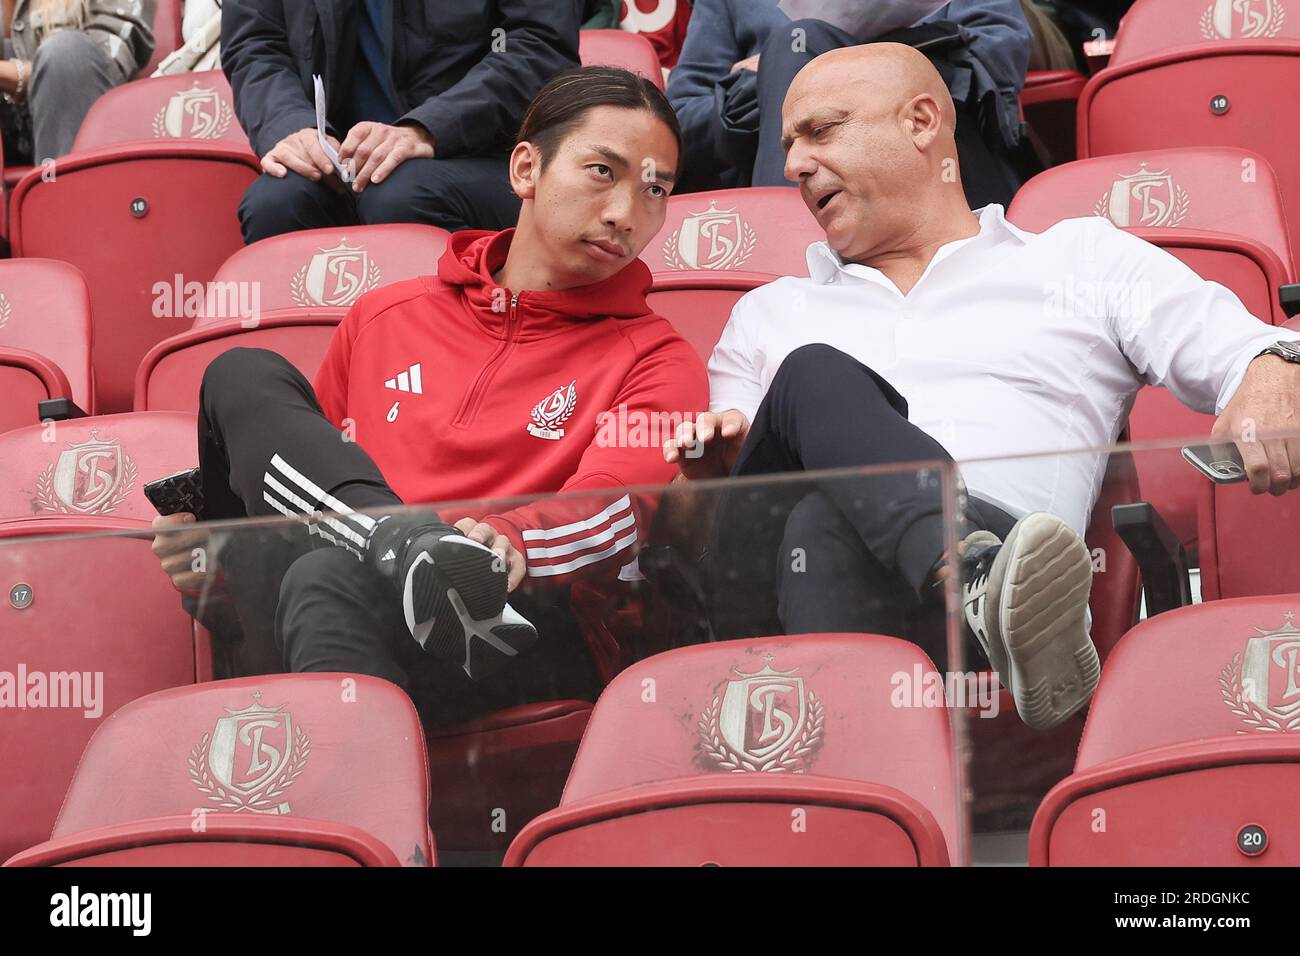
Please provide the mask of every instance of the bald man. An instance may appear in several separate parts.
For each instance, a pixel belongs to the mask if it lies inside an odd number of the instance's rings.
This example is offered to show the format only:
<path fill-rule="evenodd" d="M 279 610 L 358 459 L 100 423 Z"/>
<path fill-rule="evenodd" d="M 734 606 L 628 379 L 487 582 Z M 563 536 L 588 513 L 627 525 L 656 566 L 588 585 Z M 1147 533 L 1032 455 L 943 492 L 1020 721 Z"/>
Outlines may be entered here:
<path fill-rule="evenodd" d="M 809 278 L 783 278 L 741 298 L 710 360 L 711 409 L 664 447 L 687 479 L 956 460 L 967 490 L 960 568 L 965 621 L 1028 725 L 1049 728 L 1087 704 L 1100 671 L 1088 630 L 1090 559 L 1082 539 L 1105 469 L 1104 448 L 1116 442 L 1136 392 L 1144 384 L 1165 385 L 1191 409 L 1219 414 L 1214 434 L 1237 441 L 1255 493 L 1300 487 L 1300 440 L 1241 440 L 1248 419 L 1260 436 L 1296 429 L 1300 419 L 1300 350 L 1291 334 L 1253 318 L 1226 288 L 1202 280 L 1175 258 L 1099 218 L 1073 219 L 1034 235 L 1009 224 L 996 204 L 972 213 L 963 197 L 953 136 L 954 108 L 945 86 L 927 60 L 910 47 L 880 44 L 832 52 L 814 60 L 793 82 L 782 109 L 786 170 L 828 238 L 808 248 Z M 945 575 L 942 492 L 926 471 L 803 483 L 784 520 L 771 529 L 772 502 L 729 496 L 715 522 L 713 578 L 734 586 L 714 588 L 711 616 L 719 637 L 772 626 L 752 613 L 755 596 L 774 591 L 776 624 L 786 633 L 852 631 L 904 634 L 919 608 L 934 607 L 934 585 Z M 804 572 L 795 574 L 789 551 L 805 548 Z"/>

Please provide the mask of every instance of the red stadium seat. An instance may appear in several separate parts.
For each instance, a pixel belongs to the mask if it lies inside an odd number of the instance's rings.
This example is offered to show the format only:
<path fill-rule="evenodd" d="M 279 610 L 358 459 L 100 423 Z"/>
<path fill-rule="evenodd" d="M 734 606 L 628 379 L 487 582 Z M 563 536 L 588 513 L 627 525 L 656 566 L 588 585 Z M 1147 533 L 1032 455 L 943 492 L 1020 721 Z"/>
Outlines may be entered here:
<path fill-rule="evenodd" d="M 182 45 L 184 41 L 182 33 L 183 17 L 183 0 L 157 0 L 152 28 L 155 41 L 155 47 L 148 64 L 137 73 L 138 77 L 149 77 L 163 60 Z"/>
<path fill-rule="evenodd" d="M 1073 70 L 1053 71 L 1031 71 L 1027 73 L 1020 100 L 1025 120 L 1037 135 L 1055 163 L 1067 162 L 1075 158 L 1077 149 L 1076 139 L 1077 107 L 1078 98 L 1086 84 L 1086 77 Z"/>
<path fill-rule="evenodd" d="M 430 772 L 438 796 L 430 808 L 430 823 L 439 847 L 446 851 L 504 851 L 523 825 L 559 804 L 564 784 L 592 710 L 591 702 L 563 700 L 511 707 L 470 723 L 427 730 Z"/>
<path fill-rule="evenodd" d="M 155 693 L 126 705 L 100 726 L 84 751 L 49 841 L 17 855 L 6 866 L 97 865 L 132 866 L 246 864 L 291 866 L 432 865 L 435 856 L 428 828 L 429 783 L 421 727 L 411 700 L 395 685 L 367 676 L 321 673 L 240 678 Z"/>
<path fill-rule="evenodd" d="M 772 280 L 773 276 L 761 273 L 686 271 L 656 274 L 647 301 L 653 311 L 668 320 L 677 332 L 691 344 L 703 361 L 707 362 L 729 318 L 735 303 L 746 293 Z"/>
<path fill-rule="evenodd" d="M 203 374 L 209 363 L 219 355 L 235 347 L 265 348 L 284 356 L 310 380 L 315 376 L 337 326 L 348 310 L 340 308 L 317 308 L 313 309 L 282 309 L 262 313 L 255 323 L 236 320 L 202 323 L 192 329 L 159 342 L 143 358 L 137 370 L 134 407 L 141 411 L 171 410 L 197 412 L 199 392 Z"/>
<path fill-rule="evenodd" d="M 602 693 L 581 744 L 559 808 L 531 822 L 510 846 L 505 865 L 944 865 L 960 857 L 955 773 L 946 708 L 894 706 L 892 674 L 922 679 L 934 666 L 913 643 L 872 635 L 803 635 L 693 646 L 657 655 L 624 670 Z"/>
<path fill-rule="evenodd" d="M 438 227 L 411 223 L 391 224 L 305 230 L 270 238 L 239 249 L 222 264 L 213 278 L 213 285 L 233 283 L 257 283 L 260 308 L 273 310 L 295 308 L 346 308 L 367 291 L 405 279 L 436 274 L 438 260 L 446 246 L 450 234 Z M 195 325 L 239 316 L 227 314 L 202 315 Z"/>
<path fill-rule="evenodd" d="M 1273 42 L 1300 39 L 1300 23 L 1286 17 L 1285 3 L 1278 0 L 1264 0 L 1243 4 L 1238 0 L 1136 0 L 1124 16 L 1116 35 L 1109 64 L 1118 65 L 1171 50 L 1234 41 L 1249 40 L 1263 45 Z"/>
<path fill-rule="evenodd" d="M 1257 37 L 1207 40 L 1195 45 L 1129 59 L 1096 73 L 1089 81 L 1079 102 L 1078 148 L 1080 157 L 1109 155 L 1179 146 L 1228 146 L 1249 149 L 1265 157 L 1275 170 L 1286 205 L 1300 210 L 1300 166 L 1289 125 L 1276 119 L 1290 114 L 1290 93 L 1300 82 L 1300 39 L 1262 39 Z M 1242 7 L 1230 14 L 1259 12 L 1262 4 L 1232 4 L 1230 0 L 1215 0 L 1213 19 L 1227 6 Z M 1300 218 L 1292 217 L 1289 227 L 1291 249 L 1300 249 Z M 1201 15 L 1186 5 L 1178 18 L 1194 19 Z M 1271 10 L 1280 10 L 1281 4 L 1271 0 L 1265 5 Z"/>
<path fill-rule="evenodd" d="M 100 516 L 149 521 L 158 513 L 142 494 L 143 484 L 198 465 L 195 415 L 172 412 L 155 412 L 82 418 L 44 425 L 38 424 L 0 434 L 0 521 L 27 516 Z"/>
<path fill-rule="evenodd" d="M 139 140 L 191 140 L 225 142 L 252 151 L 248 141 L 235 115 L 232 91 L 225 76 L 220 70 L 139 79 L 110 90 L 93 104 L 78 132 L 73 148 L 74 152 Z"/>
<path fill-rule="evenodd" d="M 1295 692 L 1300 631 L 1294 619 L 1300 608 L 1300 593 L 1284 596 L 1220 601 L 1172 610 L 1144 621 L 1122 640 L 1104 669 L 1085 729 L 1074 774 L 1052 790 L 1035 815 L 1030 838 L 1030 864 L 1040 866 L 1294 866 L 1300 863 L 1300 827 L 1293 799 L 1300 776 L 1300 701 Z M 1252 826 L 1267 837 L 1262 854 L 1247 855 L 1260 847 L 1246 836 Z"/>
<path fill-rule="evenodd" d="M 37 673 L 47 690 L 46 705 L 54 703 L 54 683 L 62 680 L 61 704 L 79 702 L 83 706 L 5 708 L 0 739 L 0 858 L 48 838 L 65 791 L 90 734 L 120 707 L 143 695 L 193 682 L 211 670 L 204 645 L 195 638 L 194 626 L 151 550 L 149 537 L 123 537 L 121 531 L 148 531 L 146 522 L 84 515 L 0 521 L 0 669 L 11 677 L 21 691 Z M 136 750 L 114 772 L 136 780 L 149 763 L 136 764 Z M 77 682 L 48 675 L 83 674 Z M 90 532 L 118 532 L 117 536 L 88 536 Z M 8 456 L 0 453 L 0 462 L 8 469 Z M 10 480 L 0 482 L 9 494 Z"/>
<path fill-rule="evenodd" d="M 15 361 L 12 350 L 10 362 L 0 357 L 0 368 L 15 370 L 0 372 L 0 392 L 6 399 L 0 406 L 0 431 L 40 421 L 33 399 L 38 398 L 69 398 L 82 410 L 93 415 L 95 402 L 91 364 L 92 331 L 89 298 L 84 278 L 78 270 L 62 262 L 40 259 L 0 261 L 0 352 L 17 349 L 43 359 L 67 381 L 65 385 L 57 375 L 36 371 L 36 361 Z M 33 369 L 25 374 L 16 370 L 25 364 Z M 43 383 L 38 389 L 29 384 L 39 378 Z"/>
<path fill-rule="evenodd" d="M 619 29 L 593 29 L 579 31 L 579 55 L 582 66 L 617 66 L 652 80 L 662 91 L 665 87 L 663 71 L 653 45 L 644 36 Z"/>
<path fill-rule="evenodd" d="M 136 376 L 135 409 L 197 410 L 198 386 L 208 362 L 233 347 L 263 347 L 284 355 L 310 378 L 314 377 L 338 322 L 352 303 L 367 291 L 397 281 L 436 273 L 437 260 L 445 248 L 449 234 L 436 227 L 414 224 L 391 224 L 338 229 L 308 230 L 270 238 L 239 250 L 220 267 L 207 289 L 204 313 L 195 317 L 193 329 L 160 342 L 143 358 Z"/>
<path fill-rule="evenodd" d="M 805 205 L 798 190 L 780 187 L 762 187 L 694 193 L 670 197 L 665 225 L 640 256 L 653 272 L 743 271 L 774 276 L 807 276 L 806 248 L 812 243 L 825 240 L 825 235 Z"/>
<path fill-rule="evenodd" d="M 261 170 L 255 157 L 242 146 L 179 140 L 165 143 L 134 143 L 75 153 L 55 161 L 55 180 L 46 182 L 37 169 L 20 181 L 11 201 L 11 239 L 14 256 L 58 258 L 81 268 L 89 286 L 95 329 L 94 367 L 99 410 L 110 412 L 130 409 L 136 365 L 153 344 L 190 326 L 192 319 L 172 291 L 177 284 L 208 281 L 227 257 L 243 245 L 235 210 L 244 192 Z"/>
<path fill-rule="evenodd" d="M 1277 325 L 1286 320 L 1278 302 L 1277 287 L 1292 281 L 1290 236 L 1278 186 L 1269 162 L 1249 151 L 1222 147 L 1186 147 L 1081 160 L 1046 171 L 1020 188 L 1008 216 L 1023 228 L 1039 232 L 1064 219 L 1101 214 L 1123 228 L 1162 247 L 1207 279 L 1229 287 L 1255 316 Z M 1196 541 L 1196 479 L 1175 448 L 1143 453 L 1137 465 L 1144 490 L 1185 544 Z M 1134 442 L 1179 439 L 1208 434 L 1215 417 L 1188 411 L 1165 389 L 1143 388 L 1128 420 Z"/>

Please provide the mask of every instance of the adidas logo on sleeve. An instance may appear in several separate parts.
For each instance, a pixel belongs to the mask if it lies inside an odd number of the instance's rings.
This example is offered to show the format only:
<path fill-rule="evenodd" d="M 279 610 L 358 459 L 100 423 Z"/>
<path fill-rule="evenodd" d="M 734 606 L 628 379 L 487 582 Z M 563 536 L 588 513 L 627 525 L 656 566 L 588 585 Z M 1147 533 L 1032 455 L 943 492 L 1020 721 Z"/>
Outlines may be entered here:
<path fill-rule="evenodd" d="M 385 381 L 384 385 L 386 389 L 415 394 L 422 394 L 422 384 L 421 363 L 415 363 L 406 371 L 400 372 L 395 378 L 391 378 Z"/>

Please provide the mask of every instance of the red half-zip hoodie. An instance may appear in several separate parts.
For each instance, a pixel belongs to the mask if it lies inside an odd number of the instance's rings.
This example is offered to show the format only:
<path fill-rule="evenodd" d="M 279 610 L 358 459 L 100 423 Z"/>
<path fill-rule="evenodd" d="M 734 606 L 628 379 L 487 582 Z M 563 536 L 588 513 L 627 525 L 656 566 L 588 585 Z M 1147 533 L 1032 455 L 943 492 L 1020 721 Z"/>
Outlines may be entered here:
<path fill-rule="evenodd" d="M 645 501 L 611 489 L 666 483 L 675 469 L 663 461 L 660 443 L 669 436 L 648 423 L 680 420 L 707 406 L 707 374 L 698 356 L 662 317 L 651 314 L 645 297 L 651 283 L 649 269 L 638 259 L 604 282 L 562 292 L 512 292 L 495 284 L 491 275 L 503 266 L 514 230 L 497 233 L 467 231 L 454 234 L 438 265 L 438 274 L 396 283 L 360 297 L 337 328 L 314 384 L 325 415 L 371 455 L 395 492 L 408 504 L 589 492 L 573 499 L 540 498 L 502 513 L 482 515 L 467 507 L 443 518 L 472 514 L 504 533 L 527 559 L 528 576 L 560 584 L 579 576 L 615 572 L 633 560 L 649 517 Z"/>

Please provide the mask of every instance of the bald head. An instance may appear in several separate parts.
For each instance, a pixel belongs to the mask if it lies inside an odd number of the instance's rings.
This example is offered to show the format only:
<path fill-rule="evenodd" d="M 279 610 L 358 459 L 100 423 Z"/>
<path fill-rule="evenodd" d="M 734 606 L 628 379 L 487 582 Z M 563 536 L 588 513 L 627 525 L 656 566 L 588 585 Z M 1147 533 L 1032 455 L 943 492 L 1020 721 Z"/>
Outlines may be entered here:
<path fill-rule="evenodd" d="M 875 112 L 897 113 L 917 96 L 926 96 L 933 100 L 940 112 L 943 127 L 950 139 L 955 132 L 956 112 L 951 95 L 937 70 L 925 56 L 912 47 L 896 43 L 874 43 L 838 49 L 817 57 L 798 73 L 788 91 L 783 110 L 783 143 L 788 147 L 792 115 L 799 115 L 811 100 L 826 103 L 845 99 Z"/>
<path fill-rule="evenodd" d="M 942 77 L 926 57 L 912 47 L 894 43 L 870 43 L 824 53 L 805 66 L 793 80 L 783 106 L 782 141 L 787 157 L 785 176 L 800 185 L 805 201 L 827 233 L 829 243 L 846 259 L 865 262 L 873 252 L 890 252 L 893 245 L 904 241 L 917 216 L 947 209 L 968 212 L 958 172 L 955 141 L 956 109 Z"/>

